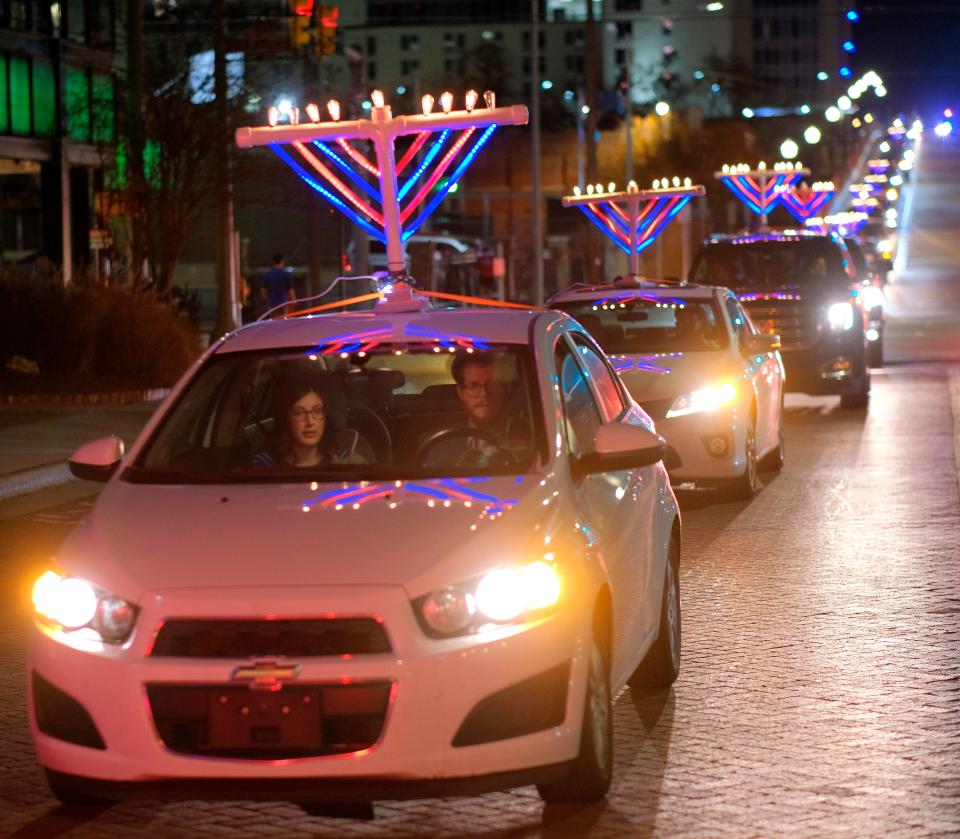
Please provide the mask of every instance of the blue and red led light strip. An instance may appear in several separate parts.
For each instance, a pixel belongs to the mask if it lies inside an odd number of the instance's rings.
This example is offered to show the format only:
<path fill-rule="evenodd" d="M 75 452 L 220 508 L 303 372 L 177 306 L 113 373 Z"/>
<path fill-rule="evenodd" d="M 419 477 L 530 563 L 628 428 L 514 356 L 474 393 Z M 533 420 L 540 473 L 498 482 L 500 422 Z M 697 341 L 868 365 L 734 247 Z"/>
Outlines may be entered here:
<path fill-rule="evenodd" d="M 812 191 L 804 195 L 799 194 L 794 190 L 788 189 L 780 193 L 780 199 L 788 211 L 801 223 L 812 217 L 816 216 L 832 199 L 835 194 L 833 190 Z"/>
<path fill-rule="evenodd" d="M 636 220 L 636 254 L 649 247 L 666 226 L 689 201 L 692 196 L 670 196 L 650 200 L 638 214 Z M 582 212 L 626 253 L 630 254 L 630 219 L 619 207 L 599 199 L 595 202 L 578 205 Z"/>
<path fill-rule="evenodd" d="M 745 174 L 736 174 L 725 175 L 719 178 L 748 208 L 758 215 L 764 215 L 774 209 L 784 193 L 784 187 L 790 186 L 798 182 L 803 175 L 801 171 L 778 172 L 768 181 L 763 189 L 752 176 Z"/>

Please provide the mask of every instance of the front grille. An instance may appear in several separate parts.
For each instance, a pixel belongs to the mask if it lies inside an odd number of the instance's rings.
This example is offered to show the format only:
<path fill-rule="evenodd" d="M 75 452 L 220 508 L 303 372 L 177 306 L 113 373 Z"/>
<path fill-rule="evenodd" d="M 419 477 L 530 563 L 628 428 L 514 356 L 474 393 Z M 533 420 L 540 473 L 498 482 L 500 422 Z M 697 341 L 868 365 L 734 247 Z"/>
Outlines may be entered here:
<path fill-rule="evenodd" d="M 764 333 L 774 333 L 780 336 L 782 349 L 787 350 L 805 349 L 816 343 L 818 336 L 817 309 L 799 300 L 759 300 L 741 301 L 758 330 Z"/>
<path fill-rule="evenodd" d="M 147 684 L 147 693 L 157 732 L 168 749 L 183 754 L 261 760 L 301 758 L 351 753 L 370 748 L 380 739 L 390 699 L 391 682 L 370 682 L 345 685 L 286 684 L 277 692 L 251 690 L 247 686 Z"/>
<path fill-rule="evenodd" d="M 382 623 L 374 618 L 350 617 L 317 619 L 241 620 L 173 619 L 165 622 L 158 633 L 150 653 L 154 657 L 217 658 L 243 658 L 269 656 L 287 656 L 291 657 L 356 655 L 388 653 L 391 647 Z"/>

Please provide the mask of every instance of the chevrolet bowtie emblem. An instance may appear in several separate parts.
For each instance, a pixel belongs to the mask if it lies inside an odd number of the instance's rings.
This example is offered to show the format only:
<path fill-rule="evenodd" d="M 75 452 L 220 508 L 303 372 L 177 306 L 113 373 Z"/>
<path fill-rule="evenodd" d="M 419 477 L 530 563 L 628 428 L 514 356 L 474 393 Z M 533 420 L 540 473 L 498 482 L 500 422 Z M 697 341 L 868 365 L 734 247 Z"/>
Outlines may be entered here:
<path fill-rule="evenodd" d="M 249 681 L 251 689 L 276 691 L 281 689 L 283 681 L 289 681 L 297 678 L 302 666 L 298 664 L 283 665 L 273 661 L 261 661 L 251 665 L 243 665 L 235 669 L 231 677 L 235 681 Z"/>

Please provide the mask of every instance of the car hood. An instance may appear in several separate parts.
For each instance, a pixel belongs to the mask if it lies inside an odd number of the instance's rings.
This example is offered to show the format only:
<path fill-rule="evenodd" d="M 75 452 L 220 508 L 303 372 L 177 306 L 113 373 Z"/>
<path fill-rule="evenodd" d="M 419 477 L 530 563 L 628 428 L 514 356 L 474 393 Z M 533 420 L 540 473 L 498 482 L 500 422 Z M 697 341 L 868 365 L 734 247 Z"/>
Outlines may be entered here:
<path fill-rule="evenodd" d="M 88 519 L 73 532 L 57 557 L 64 571 L 135 601 L 150 591 L 188 588 L 335 585 L 402 585 L 413 595 L 460 581 L 497 563 L 522 558 L 533 535 L 548 514 L 556 514 L 565 481 L 556 473 L 505 477 L 324 484 L 186 485 L 143 485 L 114 480 L 105 489 Z"/>
<path fill-rule="evenodd" d="M 611 361 L 633 398 L 641 403 L 677 396 L 682 393 L 702 387 L 724 378 L 730 378 L 733 372 L 729 352 L 695 352 L 664 354 L 622 355 L 611 357 Z"/>

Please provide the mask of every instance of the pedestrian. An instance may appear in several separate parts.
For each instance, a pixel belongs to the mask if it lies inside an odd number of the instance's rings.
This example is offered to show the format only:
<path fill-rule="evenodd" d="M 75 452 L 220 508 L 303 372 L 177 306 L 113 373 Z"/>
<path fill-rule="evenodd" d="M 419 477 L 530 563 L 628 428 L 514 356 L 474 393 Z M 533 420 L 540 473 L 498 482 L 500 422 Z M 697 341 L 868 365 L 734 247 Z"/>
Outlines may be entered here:
<path fill-rule="evenodd" d="M 260 281 L 260 292 L 264 299 L 267 310 L 295 300 L 295 296 L 292 281 L 289 270 L 285 268 L 284 256 L 278 253 L 273 256 L 273 267 L 264 273 Z"/>

